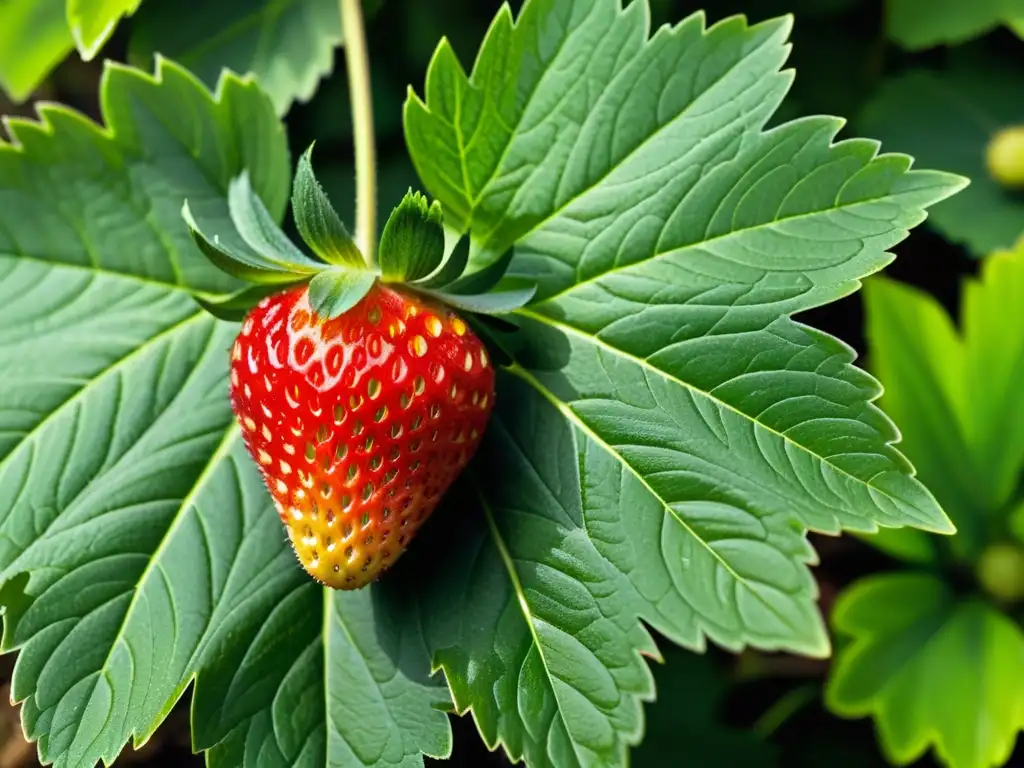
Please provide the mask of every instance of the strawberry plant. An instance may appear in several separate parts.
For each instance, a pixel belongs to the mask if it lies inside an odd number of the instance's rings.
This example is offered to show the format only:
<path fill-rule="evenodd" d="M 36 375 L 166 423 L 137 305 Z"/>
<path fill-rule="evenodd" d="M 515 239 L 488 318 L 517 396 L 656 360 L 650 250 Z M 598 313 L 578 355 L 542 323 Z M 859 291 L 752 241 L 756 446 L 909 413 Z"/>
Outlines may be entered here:
<path fill-rule="evenodd" d="M 365 30 L 390 4 L 352 0 L 226 0 L 187 11 L 167 0 L 0 0 L 0 87 L 20 101 L 60 68 L 105 57 L 95 106 L 68 90 L 80 110 L 37 99 L 32 117 L 8 117 L 0 157 L 0 584 L 4 652 L 15 655 L 9 693 L 42 763 L 77 768 L 112 762 L 149 741 L 176 707 L 188 709 L 190 747 L 210 766 L 414 766 L 461 755 L 451 727 L 468 726 L 488 749 L 531 766 L 710 765 L 771 765 L 787 759 L 773 739 L 804 694 L 759 704 L 753 733 L 734 723 L 736 670 L 783 651 L 814 664 L 832 652 L 815 576 L 817 535 L 848 533 L 919 565 L 918 574 L 869 576 L 842 596 L 833 619 L 840 646 L 826 701 L 844 715 L 875 714 L 888 757 L 909 761 L 934 742 L 939 758 L 958 768 L 1008 759 L 1020 722 L 1014 683 L 1021 560 L 1013 535 L 1020 475 L 1012 328 L 997 340 L 995 306 L 1011 313 L 1020 257 L 1001 256 L 987 265 L 962 342 L 925 298 L 877 277 L 867 292 L 873 365 L 889 391 L 857 364 L 852 346 L 811 323 L 895 259 L 892 250 L 935 209 L 934 228 L 980 253 L 1009 245 L 1021 232 L 1013 156 L 999 153 L 1019 123 L 1010 75 L 963 91 L 999 114 L 983 131 L 955 110 L 937 117 L 924 72 L 838 90 L 826 66 L 787 68 L 794 17 L 751 7 L 748 16 L 648 0 L 529 0 L 490 8 L 486 30 L 459 37 L 457 17 L 481 11 L 394 1 L 418 72 L 400 99 L 379 63 L 404 55 L 393 25 L 369 46 Z M 850 93 L 870 101 L 855 132 L 810 106 Z M 905 730 L 894 712 L 918 673 L 936 687 Z M 949 646 L 926 648 L 902 671 L 900 654 L 929 628 L 946 628 Z M 795 3 L 809 20 L 857 12 L 855 0 Z M 919 31 L 918 39 L 959 39 L 1017 19 L 1001 9 L 963 33 Z M 921 138 L 954 136 L 963 127 L 976 151 L 965 159 Z M 957 652 L 981 632 L 992 647 L 971 666 Z M 991 714 L 991 734 L 960 717 L 964 709 Z M 976 381 L 973 364 L 1000 372 Z"/>

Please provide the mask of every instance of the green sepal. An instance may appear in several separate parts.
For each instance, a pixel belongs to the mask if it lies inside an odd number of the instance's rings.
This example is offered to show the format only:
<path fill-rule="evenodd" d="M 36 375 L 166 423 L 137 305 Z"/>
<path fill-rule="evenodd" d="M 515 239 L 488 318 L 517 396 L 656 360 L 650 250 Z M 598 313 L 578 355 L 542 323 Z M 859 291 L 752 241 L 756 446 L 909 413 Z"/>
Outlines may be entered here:
<path fill-rule="evenodd" d="M 265 298 L 291 289 L 301 285 L 306 281 L 298 281 L 284 284 L 274 284 L 256 285 L 248 287 L 222 298 L 214 299 L 209 299 L 198 296 L 193 296 L 194 300 L 205 310 L 218 319 L 235 322 L 241 321 L 249 311 Z"/>
<path fill-rule="evenodd" d="M 324 267 L 323 262 L 311 258 L 298 249 L 278 226 L 251 185 L 248 172 L 244 171 L 229 183 L 228 204 L 231 218 L 239 234 L 249 247 L 270 260 L 280 262 L 284 268 L 300 273 L 318 270 Z"/>
<path fill-rule="evenodd" d="M 408 282 L 426 277 L 435 271 L 444 258 L 445 242 L 442 210 L 439 201 L 429 205 L 426 196 L 410 189 L 401 202 L 392 212 L 385 225 L 380 242 L 378 261 L 385 282 Z"/>
<path fill-rule="evenodd" d="M 527 287 L 495 292 L 466 295 L 431 291 L 423 292 L 455 308 L 468 312 L 492 315 L 511 312 L 524 306 L 531 300 L 536 291 L 536 285 Z"/>
<path fill-rule="evenodd" d="M 196 221 L 187 200 L 183 204 L 181 214 L 187 225 L 193 240 L 202 253 L 216 266 L 224 272 L 239 279 L 258 284 L 278 284 L 294 281 L 297 274 L 284 265 L 259 254 L 224 241 L 216 233 L 208 237 Z M 314 270 L 303 268 L 303 273 L 312 274 Z"/>
<path fill-rule="evenodd" d="M 469 260 L 470 242 L 469 237 L 463 237 L 458 240 L 452 250 L 437 269 L 425 277 L 415 281 L 416 286 L 428 289 L 441 289 L 460 278 L 465 270 Z"/>
<path fill-rule="evenodd" d="M 308 294 L 311 307 L 317 315 L 324 319 L 332 319 L 338 317 L 359 302 L 371 289 L 378 277 L 375 273 L 365 270 L 352 270 L 335 267 L 319 272 L 309 283 Z"/>
<path fill-rule="evenodd" d="M 316 178 L 312 168 L 311 157 L 313 149 L 312 144 L 299 160 L 293 184 L 292 209 L 296 226 L 303 240 L 318 257 L 328 264 L 358 269 L 365 269 L 365 260 Z"/>
<path fill-rule="evenodd" d="M 514 251 L 510 248 L 498 259 L 479 270 L 464 276 L 446 286 L 445 289 L 446 293 L 464 295 L 485 293 L 499 283 L 504 276 L 511 262 Z"/>

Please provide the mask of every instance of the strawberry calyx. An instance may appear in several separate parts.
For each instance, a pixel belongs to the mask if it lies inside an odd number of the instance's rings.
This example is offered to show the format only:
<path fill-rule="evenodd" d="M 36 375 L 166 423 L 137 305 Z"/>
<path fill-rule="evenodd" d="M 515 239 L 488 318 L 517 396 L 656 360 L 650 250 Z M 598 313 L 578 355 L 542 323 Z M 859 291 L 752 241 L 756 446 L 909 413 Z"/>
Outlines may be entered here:
<path fill-rule="evenodd" d="M 229 185 L 228 206 L 232 227 L 225 228 L 222 220 L 203 216 L 201 210 L 186 200 L 181 213 L 199 250 L 219 269 L 249 285 L 227 296 L 196 296 L 196 300 L 210 313 L 222 319 L 238 321 L 266 297 L 306 284 L 311 308 L 325 321 L 337 318 L 360 302 L 377 282 L 401 286 L 468 314 L 466 319 L 476 327 L 508 330 L 511 324 L 489 316 L 506 314 L 530 302 L 537 287 L 504 279 L 512 254 L 511 250 L 496 261 L 480 269 L 469 271 L 470 238 L 461 236 L 447 248 L 441 204 L 411 189 L 390 215 L 382 232 L 376 264 L 367 262 L 313 173 L 311 145 L 299 160 L 293 183 L 291 205 L 296 228 L 311 253 L 304 252 L 281 230 L 253 188 L 247 171 L 239 175 Z"/>

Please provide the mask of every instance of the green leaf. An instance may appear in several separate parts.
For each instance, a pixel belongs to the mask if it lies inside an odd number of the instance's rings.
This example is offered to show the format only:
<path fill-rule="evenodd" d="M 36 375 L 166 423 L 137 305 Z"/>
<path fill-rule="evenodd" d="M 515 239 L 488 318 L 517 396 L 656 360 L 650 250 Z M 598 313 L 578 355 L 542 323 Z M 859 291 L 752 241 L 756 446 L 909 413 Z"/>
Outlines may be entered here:
<path fill-rule="evenodd" d="M 300 157 L 293 185 L 292 208 L 297 228 L 306 244 L 326 263 L 358 269 L 366 266 L 362 255 L 315 177 L 311 163 L 312 146 Z"/>
<path fill-rule="evenodd" d="M 872 404 L 881 391 L 878 382 L 852 365 L 853 351 L 836 340 L 790 320 L 790 315 L 846 296 L 893 258 L 886 252 L 925 218 L 924 209 L 964 186 L 963 178 L 910 169 L 906 155 L 879 155 L 875 141 L 834 141 L 840 120 L 814 117 L 763 130 L 787 88 L 787 19 L 749 26 L 738 16 L 706 29 L 701 14 L 647 37 L 646 4 L 599 0 L 528 0 L 515 22 L 507 8 L 498 13 L 468 78 L 443 42 L 428 71 L 425 102 L 412 94 L 406 106 L 406 133 L 412 156 L 427 188 L 444 206 L 446 222 L 471 233 L 475 264 L 492 264 L 514 246 L 509 274 L 539 283 L 535 303 L 520 311 L 515 367 L 498 381 L 501 396 L 481 453 L 480 527 L 462 557 L 446 557 L 444 587 L 425 597 L 429 605 L 475 616 L 471 628 L 453 620 L 428 631 L 460 710 L 471 708 L 486 740 L 535 765 L 620 764 L 640 733 L 640 703 L 653 691 L 640 655 L 652 646 L 638 619 L 682 645 L 701 649 L 708 639 L 735 651 L 748 644 L 821 656 L 829 651 L 806 564 L 814 558 L 805 532 L 905 526 L 950 533 L 950 524 L 897 449 L 894 425 Z"/>
<path fill-rule="evenodd" d="M 1024 302 L 1024 239 L 1014 251 L 993 254 L 983 262 L 979 278 L 965 281 L 961 307 L 962 329 L 966 349 L 964 370 L 970 405 L 965 421 L 969 450 L 980 469 L 979 480 L 987 486 L 986 498 L 994 511 L 1002 511 L 1019 490 L 1024 466 L 1024 358 Z"/>
<path fill-rule="evenodd" d="M 722 711 L 728 691 L 728 679 L 710 658 L 667 647 L 664 663 L 655 668 L 654 673 L 659 693 L 657 700 L 647 706 L 644 742 L 632 751 L 631 764 L 645 768 L 678 768 L 682 766 L 698 766 L 702 768 L 767 768 L 780 765 L 778 749 L 753 732 L 730 727 L 725 723 Z"/>
<path fill-rule="evenodd" d="M 22 102 L 30 96 L 52 70 L 75 46 L 66 20 L 65 0 L 4 0 L 0 5 L 0 87 L 14 102 Z"/>
<path fill-rule="evenodd" d="M 440 203 L 429 204 L 425 196 L 410 189 L 403 199 L 390 215 L 384 227 L 380 242 L 378 261 L 385 281 L 394 282 L 415 281 L 426 277 L 435 271 L 442 262 L 445 249 L 445 238 Z"/>
<path fill-rule="evenodd" d="M 1019 298 L 1024 294 L 1024 247 L 1017 251 L 995 254 L 984 262 L 979 279 L 965 282 L 962 306 L 962 335 L 936 300 L 914 288 L 883 279 L 872 279 L 866 292 L 867 330 L 873 368 L 886 388 L 882 403 L 901 429 L 906 454 L 957 525 L 961 534 L 951 543 L 961 551 L 976 557 L 988 540 L 991 517 L 1013 501 L 1024 466 L 1024 405 L 1019 394 L 1024 390 L 1024 309 Z"/>
<path fill-rule="evenodd" d="M 940 72 L 912 71 L 892 78 L 881 86 L 859 121 L 859 127 L 880 138 L 894 149 L 913 154 L 920 164 L 933 164 L 971 178 L 971 185 L 960 194 L 936 206 L 929 217 L 931 225 L 950 240 L 963 244 L 977 256 L 983 256 L 994 250 L 1012 246 L 1024 231 L 1024 201 L 1021 196 L 1003 188 L 991 179 L 985 164 L 986 148 L 991 138 L 1003 127 L 1024 123 L 1024 99 L 1019 98 L 1024 85 L 1024 72 L 1007 59 L 992 60 L 975 53 L 969 56 L 961 52 L 947 69 Z"/>
<path fill-rule="evenodd" d="M 1008 528 L 1010 533 L 1020 542 L 1024 545 L 1024 499 L 1010 511 L 1008 518 Z"/>
<path fill-rule="evenodd" d="M 886 27 L 889 38 L 897 42 L 905 48 L 916 50 L 942 44 L 953 45 L 961 43 L 985 33 L 1001 24 L 1012 24 L 1014 19 L 1024 19 L 1024 0 L 972 0 L 968 3 L 961 0 L 886 0 Z"/>
<path fill-rule="evenodd" d="M 336 318 L 357 304 L 370 290 L 378 278 L 375 273 L 364 270 L 355 271 L 338 268 L 329 268 L 317 274 L 309 283 L 308 294 L 311 307 L 319 317 L 329 319 Z"/>
<path fill-rule="evenodd" d="M 642 703 L 653 696 L 652 677 L 640 654 L 657 655 L 655 644 L 638 618 L 676 642 L 701 651 L 707 636 L 735 651 L 747 643 L 823 655 L 828 642 L 813 602 L 816 588 L 805 564 L 815 556 L 785 510 L 756 517 L 725 499 L 679 501 L 669 508 L 647 483 L 648 478 L 622 464 L 597 437 L 569 419 L 522 378 L 501 373 L 498 382 L 499 397 L 481 451 L 475 499 L 453 497 L 437 522 L 405 557 L 407 574 L 424 573 L 427 557 L 437 575 L 408 585 L 419 591 L 428 641 L 448 680 L 459 712 L 470 708 L 488 746 L 503 745 L 512 759 L 524 757 L 530 766 L 621 765 L 641 734 Z"/>
<path fill-rule="evenodd" d="M 965 434 L 965 424 L 973 407 L 967 385 L 965 346 L 952 321 L 936 299 L 917 289 L 880 277 L 869 280 L 865 289 L 866 327 L 872 369 L 886 388 L 881 404 L 900 428 L 903 450 L 913 463 L 922 481 L 935 495 L 958 528 L 958 534 L 950 543 L 957 551 L 969 557 L 978 556 L 988 537 L 983 514 L 989 509 L 992 490 L 986 481 L 990 478 L 970 451 Z"/>
<path fill-rule="evenodd" d="M 189 11 L 187 24 L 181 23 L 181 4 L 176 0 L 147 0 L 135 21 L 129 47 L 130 61 L 146 62 L 157 52 L 179 60 L 211 87 L 224 69 L 254 73 L 271 97 L 279 115 L 287 112 L 294 101 L 307 102 L 316 91 L 321 79 L 332 72 L 336 47 L 343 42 L 338 0 L 220 0 L 195 4 Z"/>
<path fill-rule="evenodd" d="M 67 20 L 77 47 L 83 59 L 88 60 L 93 59 L 112 34 L 122 16 L 131 16 L 139 7 L 141 0 L 67 0 Z"/>
<path fill-rule="evenodd" d="M 1024 692 L 1019 683 L 1024 675 L 1024 632 L 1008 618 L 979 600 L 958 601 L 941 581 L 926 575 L 900 574 L 871 577 L 856 583 L 841 596 L 832 615 L 837 631 L 854 637 L 838 654 L 826 691 L 827 705 L 839 714 L 849 717 L 875 716 L 880 740 L 890 761 L 900 765 L 915 761 L 932 745 L 941 761 L 952 768 L 988 768 L 1005 764 L 1011 753 L 1019 731 L 1024 725 Z"/>
<path fill-rule="evenodd" d="M 299 569 L 261 479 L 238 434 L 228 400 L 228 351 L 239 329 L 210 317 L 193 302 L 192 293 L 223 294 L 239 287 L 199 253 L 179 212 L 186 197 L 199 217 L 229 230 L 228 185 L 245 168 L 274 220 L 280 219 L 290 189 L 285 135 L 268 98 L 252 82 L 228 75 L 214 98 L 181 68 L 161 61 L 155 78 L 123 67 L 109 66 L 101 88 L 106 130 L 63 108 L 42 107 L 43 124 L 11 121 L 15 145 L 0 145 L 0 379 L 0 601 L 4 608 L 3 650 L 19 650 L 12 684 L 27 733 L 39 742 L 40 756 L 62 768 L 84 768 L 114 760 L 126 742 L 143 743 L 194 681 L 194 739 L 217 767 L 321 765 L 388 766 L 422 764 L 421 752 L 442 757 L 451 749 L 444 686 L 431 673 L 413 606 L 377 587 L 355 594 L 326 594 Z"/>

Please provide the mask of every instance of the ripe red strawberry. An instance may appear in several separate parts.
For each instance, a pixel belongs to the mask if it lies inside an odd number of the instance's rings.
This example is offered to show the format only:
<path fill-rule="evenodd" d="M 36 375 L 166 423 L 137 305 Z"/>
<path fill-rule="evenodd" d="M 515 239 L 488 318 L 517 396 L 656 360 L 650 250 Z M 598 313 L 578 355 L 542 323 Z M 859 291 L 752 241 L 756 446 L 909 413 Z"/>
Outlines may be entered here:
<path fill-rule="evenodd" d="M 454 312 L 406 291 L 376 283 L 358 303 L 335 319 L 323 320 L 312 310 L 305 285 L 262 300 L 246 317 L 231 354 L 231 400 L 249 451 L 259 466 L 302 566 L 317 580 L 334 588 L 355 589 L 372 581 L 395 561 L 477 449 L 494 403 L 494 371 L 482 342 Z"/>
<path fill-rule="evenodd" d="M 185 202 L 182 213 L 197 247 L 217 268 L 248 285 L 228 295 L 195 297 L 204 308 L 221 319 L 243 322 L 231 354 L 231 401 L 249 452 L 261 471 L 300 562 L 317 581 L 334 588 L 353 589 L 367 585 L 394 563 L 478 448 L 495 401 L 495 374 L 485 347 L 456 310 L 470 314 L 503 363 L 511 360 L 512 336 L 518 326 L 501 317 L 530 302 L 537 287 L 511 280 L 501 289 L 512 251 L 470 270 L 470 239 L 460 236 L 449 249 L 441 204 L 410 190 L 386 220 L 376 254 L 364 254 L 354 242 L 313 174 L 310 149 L 300 158 L 293 183 L 292 210 L 296 227 L 312 254 L 304 253 L 277 225 L 244 171 L 230 183 L 227 203 L 234 232 L 223 232 L 223 218 L 211 218 L 206 233 Z"/>

